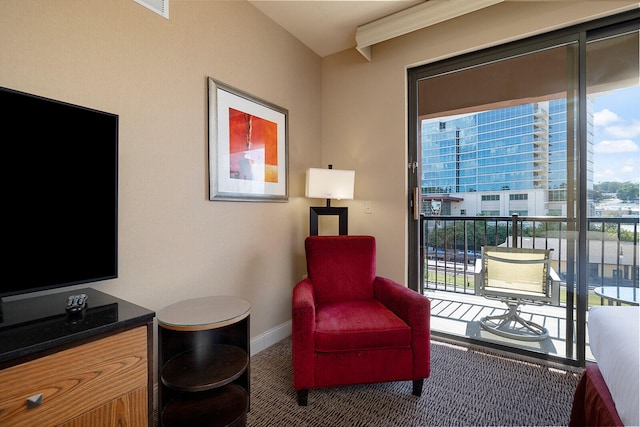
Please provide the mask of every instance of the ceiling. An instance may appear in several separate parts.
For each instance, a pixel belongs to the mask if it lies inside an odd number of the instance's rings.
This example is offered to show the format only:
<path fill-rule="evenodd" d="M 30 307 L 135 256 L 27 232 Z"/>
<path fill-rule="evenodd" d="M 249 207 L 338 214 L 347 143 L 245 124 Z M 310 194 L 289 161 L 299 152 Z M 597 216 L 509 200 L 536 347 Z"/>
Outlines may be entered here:
<path fill-rule="evenodd" d="M 501 2 L 539 2 L 543 3 L 562 2 L 575 2 L 577 6 L 581 0 L 247 0 L 268 17 L 284 28 L 321 57 L 326 56 L 355 47 L 370 61 L 370 46 L 382 41 L 486 7 L 490 7 Z"/>
<path fill-rule="evenodd" d="M 297 38 L 320 56 L 324 57 L 356 46 L 355 36 L 357 27 L 425 2 L 425 0 L 390 0 L 385 1 L 355 0 L 351 1 L 319 0 L 249 0 L 254 6 Z"/>

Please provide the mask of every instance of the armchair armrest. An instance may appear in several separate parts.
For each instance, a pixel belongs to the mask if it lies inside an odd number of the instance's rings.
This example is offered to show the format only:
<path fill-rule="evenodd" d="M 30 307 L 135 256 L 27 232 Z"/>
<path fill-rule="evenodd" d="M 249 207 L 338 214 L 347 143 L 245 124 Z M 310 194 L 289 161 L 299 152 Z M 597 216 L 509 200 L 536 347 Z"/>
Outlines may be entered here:
<path fill-rule="evenodd" d="M 294 386 L 296 390 L 301 390 L 313 387 L 315 374 L 314 367 L 314 338 L 316 309 L 315 296 L 312 282 L 308 279 L 304 279 L 296 284 L 293 291 L 292 304 L 292 342 L 293 352 Z"/>
<path fill-rule="evenodd" d="M 416 327 L 420 329 L 429 329 L 430 311 L 430 303 L 428 299 L 416 292 L 389 279 L 377 276 L 374 282 L 374 297 L 393 312 L 412 328 Z"/>
<path fill-rule="evenodd" d="M 412 348 L 413 358 L 413 379 L 416 380 L 429 377 L 430 371 L 430 329 L 430 301 L 422 295 L 389 279 L 377 276 L 374 281 L 374 297 L 411 327 Z"/>
<path fill-rule="evenodd" d="M 476 259 L 475 261 L 474 270 L 474 274 L 478 274 L 482 273 L 482 268 L 483 263 L 482 259 Z"/>
<path fill-rule="evenodd" d="M 476 295 L 483 295 L 483 283 L 484 279 L 483 266 L 483 259 L 476 259 L 474 269 L 474 291 Z"/>
<path fill-rule="evenodd" d="M 549 271 L 548 273 L 550 282 L 551 290 L 550 296 L 552 300 L 551 304 L 556 306 L 560 305 L 560 283 L 561 279 L 555 270 L 551 267 L 549 267 Z"/>
<path fill-rule="evenodd" d="M 297 283 L 293 291 L 292 306 L 294 318 L 296 318 L 307 326 L 307 329 L 313 329 L 315 324 L 315 313 L 316 309 L 315 296 L 312 282 L 307 278 Z"/>

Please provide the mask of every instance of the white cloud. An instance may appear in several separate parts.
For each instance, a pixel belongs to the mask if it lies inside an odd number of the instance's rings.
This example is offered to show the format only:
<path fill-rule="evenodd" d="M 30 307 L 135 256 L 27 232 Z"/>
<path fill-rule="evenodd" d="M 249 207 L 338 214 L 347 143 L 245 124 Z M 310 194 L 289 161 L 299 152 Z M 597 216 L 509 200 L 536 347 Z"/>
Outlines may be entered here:
<path fill-rule="evenodd" d="M 635 172 L 638 158 L 637 157 L 639 156 L 635 156 L 626 160 L 623 167 L 621 169 L 621 173 L 624 174 L 631 176 L 636 176 L 636 179 L 631 180 L 633 181 L 638 181 L 640 180 L 640 176 L 636 173 Z"/>
<path fill-rule="evenodd" d="M 640 155 L 636 154 L 632 155 L 624 154 L 616 154 L 607 156 L 609 160 L 594 163 L 594 182 L 616 181 L 617 182 L 633 182 L 640 183 L 640 175 L 638 172 L 638 165 L 640 165 Z"/>
<path fill-rule="evenodd" d="M 602 169 L 604 170 L 600 170 L 594 171 L 594 181 L 596 182 L 615 181 L 619 181 L 619 178 L 617 176 L 617 172 L 613 170 L 609 169 Z"/>
<path fill-rule="evenodd" d="M 621 140 L 604 140 L 599 143 L 594 145 L 594 152 L 601 154 L 616 154 L 638 152 L 640 149 L 637 144 L 633 141 L 629 139 L 625 139 Z"/>
<path fill-rule="evenodd" d="M 632 123 L 628 124 L 614 126 L 610 126 L 606 128 L 605 133 L 615 138 L 625 139 L 629 138 L 633 138 L 640 135 L 640 121 L 633 121 Z"/>
<path fill-rule="evenodd" d="M 607 109 L 602 110 L 594 113 L 594 124 L 597 126 L 607 126 L 612 123 L 619 121 L 620 117 L 615 113 Z"/>

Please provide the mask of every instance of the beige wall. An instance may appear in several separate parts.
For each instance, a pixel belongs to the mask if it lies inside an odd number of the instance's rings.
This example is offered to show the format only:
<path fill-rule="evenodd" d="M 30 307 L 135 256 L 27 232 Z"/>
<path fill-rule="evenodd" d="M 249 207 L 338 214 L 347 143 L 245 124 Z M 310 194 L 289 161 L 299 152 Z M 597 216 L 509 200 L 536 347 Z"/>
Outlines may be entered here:
<path fill-rule="evenodd" d="M 96 288 L 156 311 L 181 299 L 217 294 L 241 296 L 252 303 L 251 334 L 253 338 L 287 322 L 291 317 L 290 299 L 293 285 L 305 272 L 303 241 L 308 232 L 308 202 L 304 197 L 304 174 L 307 167 L 320 167 L 321 103 L 321 58 L 246 2 L 172 0 L 169 21 L 130 0 L 1 0 L 0 5 L 0 85 L 117 114 L 120 118 L 119 160 L 119 278 L 92 285 Z M 284 203 L 209 202 L 207 198 L 207 75 L 287 109 L 290 117 L 290 202 Z"/>
<path fill-rule="evenodd" d="M 378 272 L 406 284 L 407 262 L 407 227 L 408 215 L 407 192 L 407 88 L 406 74 L 409 67 L 434 61 L 597 18 L 639 6 L 637 1 L 544 1 L 538 2 L 514 1 L 503 3 L 372 47 L 372 62 L 367 62 L 356 50 L 348 50 L 323 59 L 322 82 L 323 111 L 322 132 L 322 158 L 324 163 L 333 163 L 336 168 L 356 170 L 355 200 L 344 204 L 350 206 L 349 234 L 374 234 L 378 244 Z M 373 214 L 364 214 L 364 200 L 372 201 Z"/>
<path fill-rule="evenodd" d="M 559 2 L 553 5 L 521 2 L 498 5 L 491 13 L 483 11 L 374 46 L 372 63 L 367 62 L 352 48 L 323 60 L 246 2 L 187 0 L 171 0 L 169 21 L 130 0 L 1 0 L 0 5 L 0 85 L 113 113 L 120 114 L 119 279 L 95 284 L 96 288 L 155 310 L 182 299 L 215 294 L 239 295 L 252 302 L 251 337 L 256 337 L 289 321 L 291 287 L 305 272 L 303 241 L 308 232 L 308 201 L 304 197 L 304 173 L 307 167 L 324 167 L 331 162 L 337 169 L 356 169 L 356 200 L 332 203 L 350 207 L 350 234 L 372 234 L 378 238 L 378 272 L 404 283 L 406 272 L 406 145 L 406 67 L 467 51 L 594 17 L 637 2 L 620 1 Z M 207 75 L 290 110 L 289 153 L 290 199 L 288 203 L 211 202 L 207 200 Z M 373 214 L 364 214 L 364 200 L 372 201 Z"/>

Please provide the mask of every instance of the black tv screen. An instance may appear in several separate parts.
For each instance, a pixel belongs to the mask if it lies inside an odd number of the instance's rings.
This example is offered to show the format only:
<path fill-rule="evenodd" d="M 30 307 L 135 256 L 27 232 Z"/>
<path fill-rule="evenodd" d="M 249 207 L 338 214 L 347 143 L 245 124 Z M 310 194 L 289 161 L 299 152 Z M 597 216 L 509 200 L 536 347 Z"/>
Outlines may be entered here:
<path fill-rule="evenodd" d="M 0 108 L 4 181 L 2 193 L 4 217 L 2 269 L 3 277 L 0 283 L 0 297 L 103 280 L 117 277 L 118 115 L 116 115 L 0 87 Z"/>

